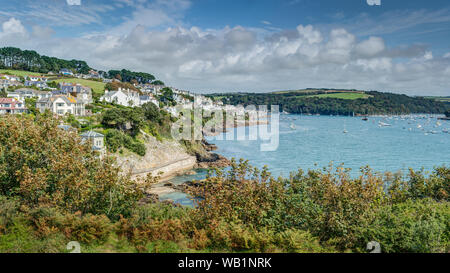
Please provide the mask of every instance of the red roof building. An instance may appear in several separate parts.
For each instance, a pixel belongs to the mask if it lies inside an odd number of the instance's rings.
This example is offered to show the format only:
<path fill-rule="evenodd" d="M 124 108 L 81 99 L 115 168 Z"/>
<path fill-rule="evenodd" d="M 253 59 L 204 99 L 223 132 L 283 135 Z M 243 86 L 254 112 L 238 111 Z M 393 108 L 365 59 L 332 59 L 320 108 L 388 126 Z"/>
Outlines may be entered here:
<path fill-rule="evenodd" d="M 27 112 L 27 109 L 24 103 L 17 100 L 13 98 L 0 98 L 0 114 L 16 114 L 23 113 Z"/>

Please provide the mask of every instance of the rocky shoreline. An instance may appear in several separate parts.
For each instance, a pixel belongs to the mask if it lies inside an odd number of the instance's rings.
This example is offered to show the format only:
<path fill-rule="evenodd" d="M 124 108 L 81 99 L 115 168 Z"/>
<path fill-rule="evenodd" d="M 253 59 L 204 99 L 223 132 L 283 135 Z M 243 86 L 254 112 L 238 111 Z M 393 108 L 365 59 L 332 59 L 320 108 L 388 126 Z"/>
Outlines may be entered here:
<path fill-rule="evenodd" d="M 155 185 L 148 191 L 146 199 L 151 202 L 159 202 L 160 197 L 171 193 L 180 192 L 186 193 L 186 189 L 191 186 L 201 186 L 202 181 L 187 181 L 180 185 L 176 185 L 167 181 L 177 175 L 190 174 L 195 174 L 194 168 L 196 169 L 227 168 L 231 163 L 229 159 L 219 154 L 213 152 L 217 150 L 217 145 L 209 143 L 204 139 L 200 143 L 201 148 L 196 150 L 189 155 L 195 159 L 195 165 L 194 163 L 190 169 L 174 170 L 171 175 L 164 175 L 158 184 Z M 224 124 L 218 132 L 202 132 L 206 136 L 215 136 L 228 131 L 227 129 L 248 126 L 262 125 L 269 124 L 268 120 L 261 120 L 251 121 L 247 120 L 243 122 L 232 122 Z"/>

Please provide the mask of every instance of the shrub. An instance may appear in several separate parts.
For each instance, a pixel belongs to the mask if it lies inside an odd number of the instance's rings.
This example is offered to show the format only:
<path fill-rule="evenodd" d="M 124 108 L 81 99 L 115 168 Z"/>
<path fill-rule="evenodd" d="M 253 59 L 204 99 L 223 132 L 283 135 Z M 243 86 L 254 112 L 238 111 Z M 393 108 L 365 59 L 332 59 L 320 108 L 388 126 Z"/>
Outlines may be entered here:
<path fill-rule="evenodd" d="M 363 223 L 359 229 L 361 246 L 370 241 L 376 241 L 380 243 L 383 252 L 418 252 L 422 253 L 431 252 L 449 252 L 450 243 L 450 205 L 447 203 L 440 203 L 427 199 L 422 200 L 409 200 L 403 203 L 382 206 L 374 212 L 370 221 Z"/>
<path fill-rule="evenodd" d="M 87 144 L 81 144 L 81 139 L 75 133 L 63 131 L 57 128 L 58 120 L 48 116 L 42 115 L 34 118 L 26 116 L 5 116 L 0 118 L 0 194 L 12 197 L 18 197 L 23 202 L 31 207 L 45 205 L 56 207 L 64 211 L 73 213 L 79 211 L 83 213 L 104 214 L 112 218 L 118 218 L 119 214 L 128 215 L 136 202 L 142 198 L 143 194 L 142 188 L 145 184 L 138 184 L 126 177 L 119 174 L 120 169 L 114 166 L 115 161 L 111 158 L 100 159 L 91 151 L 91 147 Z"/>
<path fill-rule="evenodd" d="M 130 136 L 118 130 L 114 129 L 109 129 L 106 134 L 106 143 L 108 150 L 112 152 L 116 152 L 122 148 L 123 147 L 124 147 L 133 152 L 143 157 L 146 153 L 146 148 L 144 144 L 134 139 Z"/>

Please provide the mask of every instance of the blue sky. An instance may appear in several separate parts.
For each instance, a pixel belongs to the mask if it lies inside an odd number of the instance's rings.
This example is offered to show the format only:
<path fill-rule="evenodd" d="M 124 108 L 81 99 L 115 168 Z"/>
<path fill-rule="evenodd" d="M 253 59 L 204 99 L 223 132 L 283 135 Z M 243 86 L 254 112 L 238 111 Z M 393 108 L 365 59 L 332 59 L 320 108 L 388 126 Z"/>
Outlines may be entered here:
<path fill-rule="evenodd" d="M 36 50 L 40 53 L 65 58 L 85 59 L 92 66 L 100 69 L 125 68 L 150 72 L 170 84 L 181 88 L 204 92 L 233 91 L 267 91 L 311 87 L 324 87 L 373 89 L 411 94 L 450 95 L 450 2 L 446 0 L 421 1 L 381 0 L 381 6 L 369 6 L 366 0 L 158 0 L 151 1 L 139 0 L 22 0 L 18 1 L 0 0 L 0 46 L 13 46 Z"/>

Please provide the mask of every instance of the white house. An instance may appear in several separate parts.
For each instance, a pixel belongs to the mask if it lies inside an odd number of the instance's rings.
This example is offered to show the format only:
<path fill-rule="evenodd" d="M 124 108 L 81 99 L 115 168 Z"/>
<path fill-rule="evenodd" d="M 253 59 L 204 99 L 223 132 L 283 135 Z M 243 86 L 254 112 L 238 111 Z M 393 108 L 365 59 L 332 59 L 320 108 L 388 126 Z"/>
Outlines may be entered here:
<path fill-rule="evenodd" d="M 92 89 L 88 87 L 82 86 L 81 84 L 71 83 L 59 83 L 59 87 L 61 91 L 58 93 L 65 95 L 71 95 L 75 97 L 80 100 L 82 100 L 87 104 L 93 103 L 92 93 Z"/>
<path fill-rule="evenodd" d="M 20 78 L 19 76 L 4 74 L 0 74 L 0 79 L 4 79 L 14 82 L 20 82 Z"/>
<path fill-rule="evenodd" d="M 41 113 L 48 109 L 49 110 L 57 115 L 72 114 L 76 116 L 85 116 L 85 103 L 69 95 L 58 95 L 48 98 L 44 98 L 36 102 L 36 107 Z"/>
<path fill-rule="evenodd" d="M 142 95 L 144 96 L 140 96 L 140 104 L 138 105 L 142 105 L 146 103 L 150 102 L 154 104 L 158 107 L 159 107 L 159 102 L 154 96 L 150 95 Z"/>
<path fill-rule="evenodd" d="M 118 91 L 111 91 L 105 90 L 105 94 L 100 98 L 100 100 L 105 102 L 118 104 L 124 106 L 128 106 L 132 107 L 141 105 L 140 99 L 140 95 L 137 92 L 129 90 L 130 89 L 124 90 L 120 88 L 119 89 Z"/>
<path fill-rule="evenodd" d="M 29 98 L 39 98 L 37 99 L 49 98 L 52 96 L 52 92 L 40 91 L 29 88 L 21 88 L 14 91 L 10 92 L 7 93 L 7 97 L 12 98 L 14 98 L 22 102 Z"/>
<path fill-rule="evenodd" d="M 23 113 L 27 112 L 27 109 L 23 102 L 17 100 L 13 98 L 0 98 L 0 114 L 14 114 Z"/>
<path fill-rule="evenodd" d="M 6 79 L 0 79 L 0 88 L 2 89 L 6 89 L 11 86 L 17 86 L 21 85 L 21 82 L 13 81 Z"/>
<path fill-rule="evenodd" d="M 27 76 L 30 81 L 35 82 L 47 82 L 48 80 L 48 78 L 43 76 L 39 76 L 29 75 Z"/>
<path fill-rule="evenodd" d="M 82 142 L 91 142 L 92 144 L 92 150 L 100 152 L 102 154 L 106 151 L 104 143 L 104 135 L 97 132 L 91 130 L 82 134 L 81 133 Z"/>

